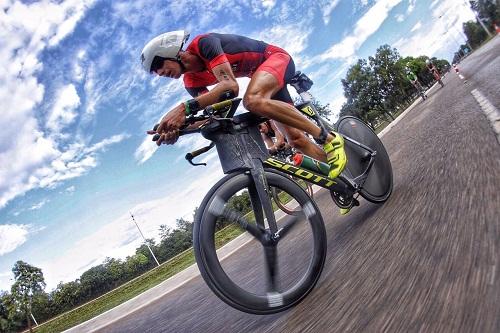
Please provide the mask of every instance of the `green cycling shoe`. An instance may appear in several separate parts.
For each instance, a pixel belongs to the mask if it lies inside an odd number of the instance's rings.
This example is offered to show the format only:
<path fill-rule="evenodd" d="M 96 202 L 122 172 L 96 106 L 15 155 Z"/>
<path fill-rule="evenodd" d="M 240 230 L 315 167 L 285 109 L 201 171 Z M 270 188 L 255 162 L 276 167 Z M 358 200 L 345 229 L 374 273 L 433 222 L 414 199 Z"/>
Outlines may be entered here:
<path fill-rule="evenodd" d="M 347 163 L 347 157 L 344 148 L 344 141 L 343 137 L 339 134 L 335 132 L 330 132 L 334 136 L 333 140 L 323 145 L 323 149 L 327 156 L 327 161 L 330 166 L 329 178 L 336 178 L 344 169 Z"/>

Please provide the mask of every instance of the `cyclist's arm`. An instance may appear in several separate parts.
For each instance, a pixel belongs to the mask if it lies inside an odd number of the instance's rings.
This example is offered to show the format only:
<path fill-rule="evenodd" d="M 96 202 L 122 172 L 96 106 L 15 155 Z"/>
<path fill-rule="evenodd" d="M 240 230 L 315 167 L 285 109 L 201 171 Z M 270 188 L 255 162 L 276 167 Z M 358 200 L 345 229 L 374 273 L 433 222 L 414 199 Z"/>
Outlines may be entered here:
<path fill-rule="evenodd" d="M 274 122 L 275 121 L 270 121 L 271 127 L 273 130 L 275 134 L 276 141 L 274 144 L 276 148 L 280 148 L 284 146 L 285 144 L 285 138 Z"/>
<path fill-rule="evenodd" d="M 220 96 L 227 91 L 231 91 L 236 97 L 239 92 L 239 87 L 229 62 L 223 49 L 220 41 L 217 37 L 209 35 L 199 40 L 198 45 L 200 50 L 199 54 L 207 63 L 208 70 L 212 72 L 218 82 L 213 89 L 201 95 L 198 95 L 195 99 L 198 103 L 200 108 L 219 102 Z"/>
<path fill-rule="evenodd" d="M 267 134 L 261 133 L 261 136 L 265 143 L 267 148 L 270 149 L 272 149 L 274 146 L 274 142 Z"/>
<path fill-rule="evenodd" d="M 218 82 L 216 86 L 208 92 L 204 94 L 200 95 L 195 98 L 198 102 L 201 109 L 209 105 L 219 102 L 219 99 L 222 94 L 228 91 L 232 91 L 235 97 L 239 92 L 239 87 L 229 62 L 224 62 L 214 67 L 212 71 Z"/>

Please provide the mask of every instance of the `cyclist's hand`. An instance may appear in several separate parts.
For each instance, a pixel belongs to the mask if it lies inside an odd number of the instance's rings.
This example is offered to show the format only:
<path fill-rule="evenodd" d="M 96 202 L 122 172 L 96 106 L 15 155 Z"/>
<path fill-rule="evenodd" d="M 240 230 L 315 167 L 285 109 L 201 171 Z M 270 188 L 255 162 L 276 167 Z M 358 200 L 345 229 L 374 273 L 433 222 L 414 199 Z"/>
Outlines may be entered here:
<path fill-rule="evenodd" d="M 183 105 L 179 105 L 173 109 L 162 118 L 158 127 L 155 129 L 147 131 L 148 134 L 156 136 L 154 138 L 158 146 L 162 144 L 174 144 L 177 140 L 179 136 L 179 130 L 185 122 L 185 113 Z M 159 134 L 159 137 L 156 135 Z"/>

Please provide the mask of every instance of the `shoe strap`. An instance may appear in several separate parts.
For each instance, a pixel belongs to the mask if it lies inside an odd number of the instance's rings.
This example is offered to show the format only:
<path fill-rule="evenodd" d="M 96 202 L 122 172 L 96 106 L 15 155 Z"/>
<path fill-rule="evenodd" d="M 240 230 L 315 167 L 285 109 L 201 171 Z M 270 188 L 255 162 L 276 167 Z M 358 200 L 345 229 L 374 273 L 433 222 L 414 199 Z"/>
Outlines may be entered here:
<path fill-rule="evenodd" d="M 316 142 L 317 143 L 323 145 L 326 143 L 327 135 L 328 137 L 328 132 L 324 127 L 320 127 L 321 129 L 321 130 L 320 134 L 318 138 L 314 138 L 314 139 Z"/>

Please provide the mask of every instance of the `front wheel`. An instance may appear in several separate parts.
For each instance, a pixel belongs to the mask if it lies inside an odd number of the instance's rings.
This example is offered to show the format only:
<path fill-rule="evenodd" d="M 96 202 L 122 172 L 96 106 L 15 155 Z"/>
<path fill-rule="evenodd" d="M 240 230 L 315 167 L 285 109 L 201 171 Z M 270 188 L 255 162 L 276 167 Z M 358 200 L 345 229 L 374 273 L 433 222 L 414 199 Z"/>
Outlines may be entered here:
<path fill-rule="evenodd" d="M 202 276 L 209 287 L 220 299 L 236 309 L 253 314 L 269 314 L 283 311 L 299 303 L 313 289 L 319 278 L 324 265 L 326 253 L 326 233 L 322 218 L 317 206 L 304 191 L 295 182 L 277 173 L 264 172 L 268 187 L 267 192 L 271 201 L 273 187 L 295 202 L 298 208 L 293 216 L 285 215 L 278 210 L 274 212 L 278 228 L 277 233 L 271 233 L 263 216 L 262 205 L 256 193 L 255 184 L 251 175 L 245 172 L 227 176 L 214 186 L 204 199 L 196 214 L 193 235 L 193 244 L 196 260 Z M 229 244 L 220 248 L 222 239 L 234 238 L 237 234 L 241 234 Z"/>
<path fill-rule="evenodd" d="M 363 121 L 351 116 L 347 116 L 340 119 L 337 124 L 337 131 L 353 139 L 358 142 L 367 146 L 376 151 L 375 160 L 370 170 L 367 178 L 360 191 L 361 196 L 370 201 L 376 203 L 381 203 L 386 201 L 392 193 L 393 183 L 393 176 L 391 163 L 388 154 L 381 141 L 371 128 L 367 126 Z M 369 160 L 366 156 L 366 150 L 363 149 L 345 139 L 345 148 L 348 159 L 348 163 L 344 172 L 347 172 L 352 179 L 363 173 Z"/>

